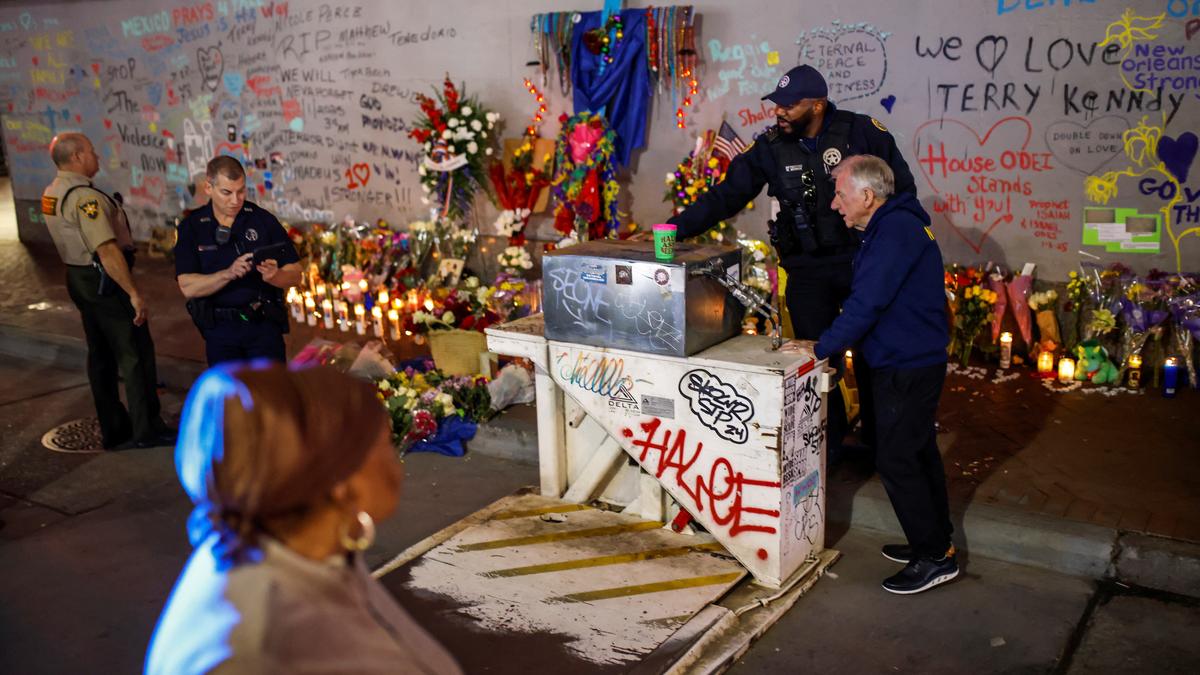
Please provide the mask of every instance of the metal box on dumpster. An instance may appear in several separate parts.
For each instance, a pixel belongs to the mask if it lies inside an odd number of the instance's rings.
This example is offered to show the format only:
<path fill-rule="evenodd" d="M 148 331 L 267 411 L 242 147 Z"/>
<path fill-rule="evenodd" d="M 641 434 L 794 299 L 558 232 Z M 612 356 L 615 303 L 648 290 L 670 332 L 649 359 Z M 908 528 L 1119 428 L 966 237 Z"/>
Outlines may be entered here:
<path fill-rule="evenodd" d="M 741 251 L 735 246 L 676 243 L 673 262 L 656 261 L 651 242 L 595 240 L 551 252 L 543 257 L 543 305 L 546 339 L 679 357 L 691 355 L 738 334 L 745 308 L 714 279 L 696 272 L 716 259 L 729 276 L 740 278 Z"/>

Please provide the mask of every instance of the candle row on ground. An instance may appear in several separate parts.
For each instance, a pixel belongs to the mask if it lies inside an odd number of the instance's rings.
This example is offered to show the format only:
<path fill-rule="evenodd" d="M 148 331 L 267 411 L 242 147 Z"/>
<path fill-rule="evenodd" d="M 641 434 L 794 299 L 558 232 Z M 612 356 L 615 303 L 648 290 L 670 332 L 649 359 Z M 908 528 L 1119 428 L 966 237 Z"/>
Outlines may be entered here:
<path fill-rule="evenodd" d="M 324 327 L 331 330 L 336 326 L 344 332 L 349 332 L 352 324 L 356 333 L 365 336 L 367 329 L 366 315 L 367 309 L 364 304 L 358 303 L 352 304 L 342 299 L 331 300 L 327 297 L 320 300 L 320 306 L 318 311 L 317 299 L 309 292 L 301 293 L 292 287 L 287 294 L 287 300 L 293 319 L 298 323 L 305 323 L 310 326 L 317 326 L 319 321 L 323 323 Z M 399 340 L 404 333 L 401 310 L 404 304 L 400 298 L 394 299 L 393 306 L 386 310 L 386 322 L 383 308 L 388 306 L 388 294 L 386 290 L 380 292 L 380 301 L 372 306 L 370 310 L 372 331 L 376 337 L 388 337 L 393 340 Z M 417 297 L 413 292 L 409 305 L 415 309 Z M 426 305 L 431 304 L 427 298 Z M 353 312 L 353 323 L 350 316 Z"/>

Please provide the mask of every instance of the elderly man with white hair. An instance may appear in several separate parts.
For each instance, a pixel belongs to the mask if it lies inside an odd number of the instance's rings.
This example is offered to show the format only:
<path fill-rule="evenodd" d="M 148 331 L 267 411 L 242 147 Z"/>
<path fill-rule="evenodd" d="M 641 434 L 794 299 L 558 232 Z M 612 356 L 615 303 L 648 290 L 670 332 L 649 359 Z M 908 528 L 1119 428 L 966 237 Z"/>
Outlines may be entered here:
<path fill-rule="evenodd" d="M 883 581 L 884 590 L 900 594 L 918 593 L 955 578 L 959 572 L 952 540 L 944 469 L 936 441 L 935 416 L 945 374 L 949 336 L 943 281 L 943 261 L 930 227 L 930 217 L 911 193 L 894 194 L 894 174 L 886 162 L 868 154 L 846 158 L 834 171 L 836 183 L 832 205 L 863 242 L 854 260 L 852 289 L 840 316 L 822 333 L 814 349 L 817 358 L 829 358 L 853 346 L 870 367 L 875 409 L 877 469 L 908 541 L 906 545 L 888 544 L 881 551 L 886 558 L 906 564 L 903 570 Z"/>

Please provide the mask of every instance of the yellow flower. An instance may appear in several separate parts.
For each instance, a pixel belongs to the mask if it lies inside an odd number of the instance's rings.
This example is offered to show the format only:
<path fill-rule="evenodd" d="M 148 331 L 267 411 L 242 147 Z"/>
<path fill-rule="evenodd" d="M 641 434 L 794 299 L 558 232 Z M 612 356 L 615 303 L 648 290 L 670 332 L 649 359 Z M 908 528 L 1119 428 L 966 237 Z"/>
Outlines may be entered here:
<path fill-rule="evenodd" d="M 1124 132 L 1123 139 L 1126 153 L 1133 162 L 1143 168 L 1149 168 L 1157 163 L 1157 157 L 1156 153 L 1158 142 L 1162 134 L 1162 129 L 1158 127 L 1151 127 L 1145 122 L 1147 118 L 1143 117 L 1138 126 Z"/>
<path fill-rule="evenodd" d="M 1151 41 L 1157 39 L 1157 33 L 1150 32 L 1161 27 L 1166 15 L 1162 13 L 1156 16 L 1144 17 L 1134 15 L 1132 9 L 1126 9 L 1120 18 L 1109 25 L 1103 42 L 1099 43 L 1099 47 L 1105 47 L 1113 43 L 1119 44 L 1122 48 L 1127 50 L 1136 42 Z"/>
<path fill-rule="evenodd" d="M 719 164 L 719 160 L 714 157 L 709 159 L 708 164 L 709 168 L 715 168 L 720 165 Z"/>
<path fill-rule="evenodd" d="M 1093 203 L 1106 204 L 1117 195 L 1116 175 L 1110 172 L 1100 176 L 1090 176 L 1086 177 L 1084 187 L 1087 198 Z"/>
<path fill-rule="evenodd" d="M 1073 279 L 1077 277 L 1078 276 L 1077 272 L 1073 270 L 1069 272 L 1069 277 Z"/>

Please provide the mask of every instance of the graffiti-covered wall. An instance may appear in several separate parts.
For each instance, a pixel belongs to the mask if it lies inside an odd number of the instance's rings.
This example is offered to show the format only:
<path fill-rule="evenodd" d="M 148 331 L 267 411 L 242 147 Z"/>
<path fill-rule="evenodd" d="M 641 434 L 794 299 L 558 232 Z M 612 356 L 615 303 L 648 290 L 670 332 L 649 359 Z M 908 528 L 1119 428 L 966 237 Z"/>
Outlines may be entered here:
<path fill-rule="evenodd" d="M 656 87 L 647 142 L 623 177 L 623 209 L 638 223 L 665 219 L 663 176 L 693 147 L 696 133 L 727 121 L 748 141 L 774 119 L 761 98 L 794 63 L 810 62 L 826 74 L 836 104 L 871 115 L 894 134 L 914 173 L 948 261 L 1038 263 L 1044 278 L 1060 279 L 1087 254 L 1138 268 L 1200 268 L 1200 169 L 1193 170 L 1200 117 L 1200 5 L 1190 0 L 915 0 L 887 3 L 852 0 L 711 2 L 697 2 L 698 94 L 687 112 L 687 130 L 674 125 L 684 89 Z M 417 115 L 416 93 L 430 93 L 447 72 L 506 118 L 508 136 L 519 135 L 536 107 L 521 80 L 536 73 L 530 28 L 533 13 L 570 9 L 565 2 L 526 0 L 416 2 L 280 0 L 117 1 L 10 3 L 0 10 L 0 114 L 24 238 L 45 237 L 35 201 L 53 173 L 45 148 L 56 131 L 80 129 L 92 136 L 103 158 L 99 185 L 124 194 L 139 238 L 189 203 L 188 185 L 211 156 L 226 152 L 250 163 L 253 198 L 291 220 L 411 219 L 426 213 L 417 173 L 418 146 L 406 136 Z M 542 134 L 555 134 L 555 118 L 571 106 L 553 68 L 543 89 L 550 107 Z M 744 232 L 762 238 L 769 209 L 762 199 L 735 221 Z M 487 233 L 494 210 L 484 207 L 476 218 Z"/>

